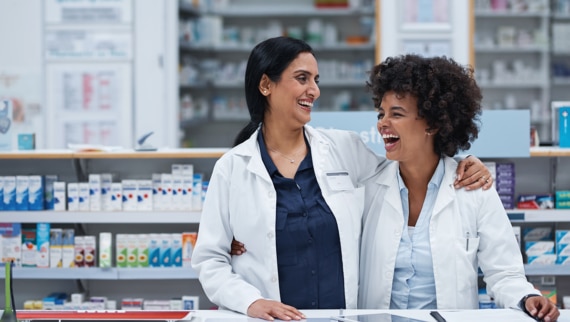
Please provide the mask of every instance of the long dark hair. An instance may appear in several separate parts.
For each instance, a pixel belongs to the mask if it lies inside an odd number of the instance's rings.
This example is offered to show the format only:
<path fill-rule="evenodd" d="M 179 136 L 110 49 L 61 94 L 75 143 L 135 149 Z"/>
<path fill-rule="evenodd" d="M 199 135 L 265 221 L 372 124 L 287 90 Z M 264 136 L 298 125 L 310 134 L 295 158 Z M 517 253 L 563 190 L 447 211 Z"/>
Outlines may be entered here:
<path fill-rule="evenodd" d="M 259 92 L 259 84 L 261 79 L 264 74 L 273 82 L 278 82 L 283 72 L 300 53 L 308 52 L 314 55 L 313 51 L 310 45 L 303 41 L 298 39 L 286 37 L 275 37 L 263 41 L 255 46 L 249 56 L 245 73 L 245 95 L 250 117 L 250 121 L 237 135 L 234 142 L 234 146 L 238 145 L 248 139 L 257 129 L 263 120 L 267 107 L 267 98 Z"/>

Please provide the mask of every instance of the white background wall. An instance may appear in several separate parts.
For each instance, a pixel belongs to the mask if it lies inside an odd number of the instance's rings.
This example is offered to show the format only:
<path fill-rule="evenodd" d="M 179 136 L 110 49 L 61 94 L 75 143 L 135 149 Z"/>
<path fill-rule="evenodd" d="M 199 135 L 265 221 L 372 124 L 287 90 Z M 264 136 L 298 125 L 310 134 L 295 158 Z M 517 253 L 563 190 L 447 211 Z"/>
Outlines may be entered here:
<path fill-rule="evenodd" d="M 173 147 L 177 146 L 178 80 L 177 76 L 178 56 L 177 29 L 178 23 L 178 8 L 176 0 L 154 0 L 152 1 L 133 1 L 134 18 L 133 79 L 133 104 L 132 135 L 135 139 L 150 131 L 155 131 L 147 142 L 158 147 L 168 146 Z M 44 81 L 45 65 L 43 54 L 44 16 L 43 1 L 0 0 L 0 97 L 10 97 L 17 95 L 29 104 L 40 104 L 40 114 L 37 119 L 16 128 L 17 132 L 36 132 L 37 148 L 50 148 L 44 141 L 47 129 L 45 107 L 45 85 Z M 21 83 L 17 90 L 12 86 L 8 88 L 2 85 L 2 75 L 20 75 Z M 33 116 L 32 111 L 26 111 L 29 116 Z M 126 148 L 134 147 L 134 142 Z"/>

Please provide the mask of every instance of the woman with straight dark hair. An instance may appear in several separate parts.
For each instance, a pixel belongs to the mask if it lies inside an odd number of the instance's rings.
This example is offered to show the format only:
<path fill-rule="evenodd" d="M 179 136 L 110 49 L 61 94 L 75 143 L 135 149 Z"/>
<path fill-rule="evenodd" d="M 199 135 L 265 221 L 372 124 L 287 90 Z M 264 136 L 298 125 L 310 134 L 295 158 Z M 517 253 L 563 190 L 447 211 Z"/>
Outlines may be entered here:
<path fill-rule="evenodd" d="M 286 37 L 277 37 L 263 41 L 252 50 L 247 64 L 245 78 L 245 93 L 251 120 L 236 138 L 234 147 L 216 162 L 203 208 L 198 239 L 192 258 L 193 267 L 198 271 L 200 281 L 209 299 L 221 307 L 264 319 L 298 320 L 305 317 L 298 309 L 324 309 L 357 308 L 359 248 L 363 207 L 363 183 L 386 165 L 386 159 L 375 154 L 364 144 L 356 133 L 339 130 L 318 130 L 308 125 L 313 104 L 320 97 L 318 65 L 311 47 L 303 41 Z M 479 188 L 485 183 L 476 179 L 490 174 L 478 159 L 474 158 L 457 167 L 461 174 L 468 165 L 464 180 L 458 185 Z M 248 246 L 247 251 L 240 256 L 230 256 L 233 237 Z"/>

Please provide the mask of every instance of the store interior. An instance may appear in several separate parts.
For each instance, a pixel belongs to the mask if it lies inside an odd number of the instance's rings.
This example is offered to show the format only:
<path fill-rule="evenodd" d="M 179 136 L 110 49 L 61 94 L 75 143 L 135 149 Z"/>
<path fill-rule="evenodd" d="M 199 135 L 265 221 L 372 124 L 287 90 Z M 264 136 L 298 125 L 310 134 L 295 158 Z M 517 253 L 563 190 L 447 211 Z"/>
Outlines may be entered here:
<path fill-rule="evenodd" d="M 19 209 L 0 207 L 0 235 L 3 242 L 2 259 L 19 257 L 13 272 L 16 308 L 31 308 L 84 308 L 80 303 L 89 302 L 97 309 L 213 309 L 190 265 L 192 248 L 199 227 L 201 206 L 215 161 L 231 148 L 236 134 L 250 120 L 242 88 L 247 57 L 254 45 L 267 38 L 282 35 L 304 39 L 313 47 L 319 65 L 321 97 L 312 109 L 317 121 L 322 113 L 334 112 L 337 120 L 347 120 L 367 112 L 376 117 L 365 84 L 371 68 L 387 57 L 410 52 L 428 56 L 445 55 L 474 68 L 474 76 L 483 93 L 484 112 L 523 112 L 523 125 L 507 114 L 497 128 L 482 128 L 485 134 L 499 139 L 518 128 L 527 134 L 514 139 L 529 145 L 514 153 L 510 143 L 490 144 L 475 154 L 493 168 L 499 193 L 519 240 L 528 278 L 561 308 L 570 297 L 570 246 L 557 240 L 556 231 L 570 233 L 570 132 L 564 133 L 563 111 L 570 110 L 570 0 L 405 0 L 289 0 L 285 2 L 261 0 L 120 0 L 34 1 L 0 0 L 0 43 L 9 45 L 0 49 L 0 100 L 9 110 L 10 129 L 5 132 L 0 121 L 0 177 L 6 198 L 6 182 L 39 180 L 43 195 L 42 205 L 34 209 L 31 202 Z M 186 199 L 157 199 L 144 205 L 115 204 L 99 195 L 96 203 L 79 204 L 81 194 L 92 185 L 111 192 L 116 182 L 125 194 L 130 184 L 148 192 L 164 184 L 174 189 L 190 187 L 195 192 Z M 86 237 L 78 241 L 95 249 L 92 264 L 76 260 L 76 237 Z M 155 246 L 158 256 L 167 256 L 175 265 L 148 262 L 154 249 L 148 244 L 169 243 L 168 256 Z M 525 243 L 540 241 L 552 247 L 538 256 L 526 252 Z M 62 188 L 64 200 L 69 200 L 70 186 L 78 201 L 56 206 L 52 198 Z M 40 252 L 41 239 L 55 247 L 54 254 Z M 17 255 L 5 245 L 22 247 Z M 500 178 L 510 180 L 510 185 L 500 186 Z M 376 125 L 374 119 L 362 129 Z"/>

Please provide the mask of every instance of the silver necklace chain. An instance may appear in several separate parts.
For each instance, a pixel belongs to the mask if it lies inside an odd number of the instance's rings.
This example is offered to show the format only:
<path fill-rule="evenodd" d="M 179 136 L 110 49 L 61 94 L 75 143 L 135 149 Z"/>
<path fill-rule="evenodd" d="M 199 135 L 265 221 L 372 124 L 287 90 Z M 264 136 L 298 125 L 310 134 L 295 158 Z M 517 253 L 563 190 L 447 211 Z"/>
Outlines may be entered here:
<path fill-rule="evenodd" d="M 291 163 L 295 163 L 296 160 L 284 154 L 277 150 L 268 147 L 269 150 L 273 152 L 277 153 L 281 156 L 287 160 Z M 302 152 L 302 149 L 297 152 L 292 155 L 295 156 Z"/>

